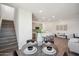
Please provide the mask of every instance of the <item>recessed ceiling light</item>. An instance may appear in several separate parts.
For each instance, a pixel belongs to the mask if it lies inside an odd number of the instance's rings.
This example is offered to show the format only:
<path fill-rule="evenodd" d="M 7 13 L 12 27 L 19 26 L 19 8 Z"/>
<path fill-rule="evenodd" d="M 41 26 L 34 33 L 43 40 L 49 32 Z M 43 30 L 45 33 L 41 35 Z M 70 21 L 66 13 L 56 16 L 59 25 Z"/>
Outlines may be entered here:
<path fill-rule="evenodd" d="M 52 18 L 55 18 L 55 16 L 52 16 Z"/>
<path fill-rule="evenodd" d="M 40 10 L 39 12 L 42 13 L 44 11 Z"/>

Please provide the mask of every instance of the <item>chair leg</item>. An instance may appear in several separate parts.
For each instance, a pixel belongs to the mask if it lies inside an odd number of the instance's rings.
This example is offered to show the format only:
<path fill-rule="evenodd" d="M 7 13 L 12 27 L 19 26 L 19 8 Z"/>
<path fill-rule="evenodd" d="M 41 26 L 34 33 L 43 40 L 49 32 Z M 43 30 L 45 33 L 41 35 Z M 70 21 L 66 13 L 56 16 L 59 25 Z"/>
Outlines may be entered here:
<path fill-rule="evenodd" d="M 68 57 L 70 54 L 70 50 L 71 49 L 67 48 L 67 53 Z"/>
<path fill-rule="evenodd" d="M 14 56 L 18 56 L 17 52 L 15 50 L 13 53 Z"/>
<path fill-rule="evenodd" d="M 68 56 L 67 52 L 65 52 L 63 56 Z"/>

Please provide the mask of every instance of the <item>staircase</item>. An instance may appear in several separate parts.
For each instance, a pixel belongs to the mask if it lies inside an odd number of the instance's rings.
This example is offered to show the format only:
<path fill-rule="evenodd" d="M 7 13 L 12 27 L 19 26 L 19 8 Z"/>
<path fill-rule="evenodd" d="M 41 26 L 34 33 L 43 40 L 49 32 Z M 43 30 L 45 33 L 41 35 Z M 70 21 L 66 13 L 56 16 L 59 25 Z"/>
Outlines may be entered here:
<path fill-rule="evenodd" d="M 0 56 L 8 55 L 12 55 L 15 50 L 17 50 L 18 46 L 16 36 L 15 30 L 14 23 L 13 21 L 3 20 L 2 21 L 0 33 Z"/>

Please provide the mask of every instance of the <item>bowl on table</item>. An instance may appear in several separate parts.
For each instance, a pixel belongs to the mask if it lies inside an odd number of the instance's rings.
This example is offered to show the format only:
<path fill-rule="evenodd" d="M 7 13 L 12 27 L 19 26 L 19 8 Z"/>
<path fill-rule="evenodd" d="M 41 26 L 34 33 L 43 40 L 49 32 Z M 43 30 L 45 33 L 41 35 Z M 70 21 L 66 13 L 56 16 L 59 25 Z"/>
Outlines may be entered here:
<path fill-rule="evenodd" d="M 51 51 L 52 49 L 53 48 L 49 46 L 48 45 L 47 50 Z"/>
<path fill-rule="evenodd" d="M 28 49 L 29 50 L 33 50 L 33 46 L 29 46 Z"/>

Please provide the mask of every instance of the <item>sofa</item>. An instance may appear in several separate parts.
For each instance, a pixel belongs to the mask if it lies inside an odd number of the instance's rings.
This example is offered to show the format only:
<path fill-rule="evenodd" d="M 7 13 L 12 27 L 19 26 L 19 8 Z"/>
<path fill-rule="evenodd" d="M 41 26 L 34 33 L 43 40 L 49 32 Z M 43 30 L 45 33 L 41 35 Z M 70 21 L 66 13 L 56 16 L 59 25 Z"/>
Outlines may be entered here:
<path fill-rule="evenodd" d="M 79 33 L 74 33 L 74 38 L 79 38 Z"/>
<path fill-rule="evenodd" d="M 73 33 L 65 33 L 67 39 L 74 38 Z"/>
<path fill-rule="evenodd" d="M 58 33 L 57 32 L 56 37 L 68 39 L 73 38 L 73 34 L 71 33 Z"/>
<path fill-rule="evenodd" d="M 70 38 L 70 40 L 68 42 L 68 47 L 70 51 L 71 52 L 78 53 L 79 55 L 79 38 Z"/>
<path fill-rule="evenodd" d="M 66 37 L 65 33 L 58 33 L 57 32 L 56 37 L 62 38 L 66 38 Z"/>

